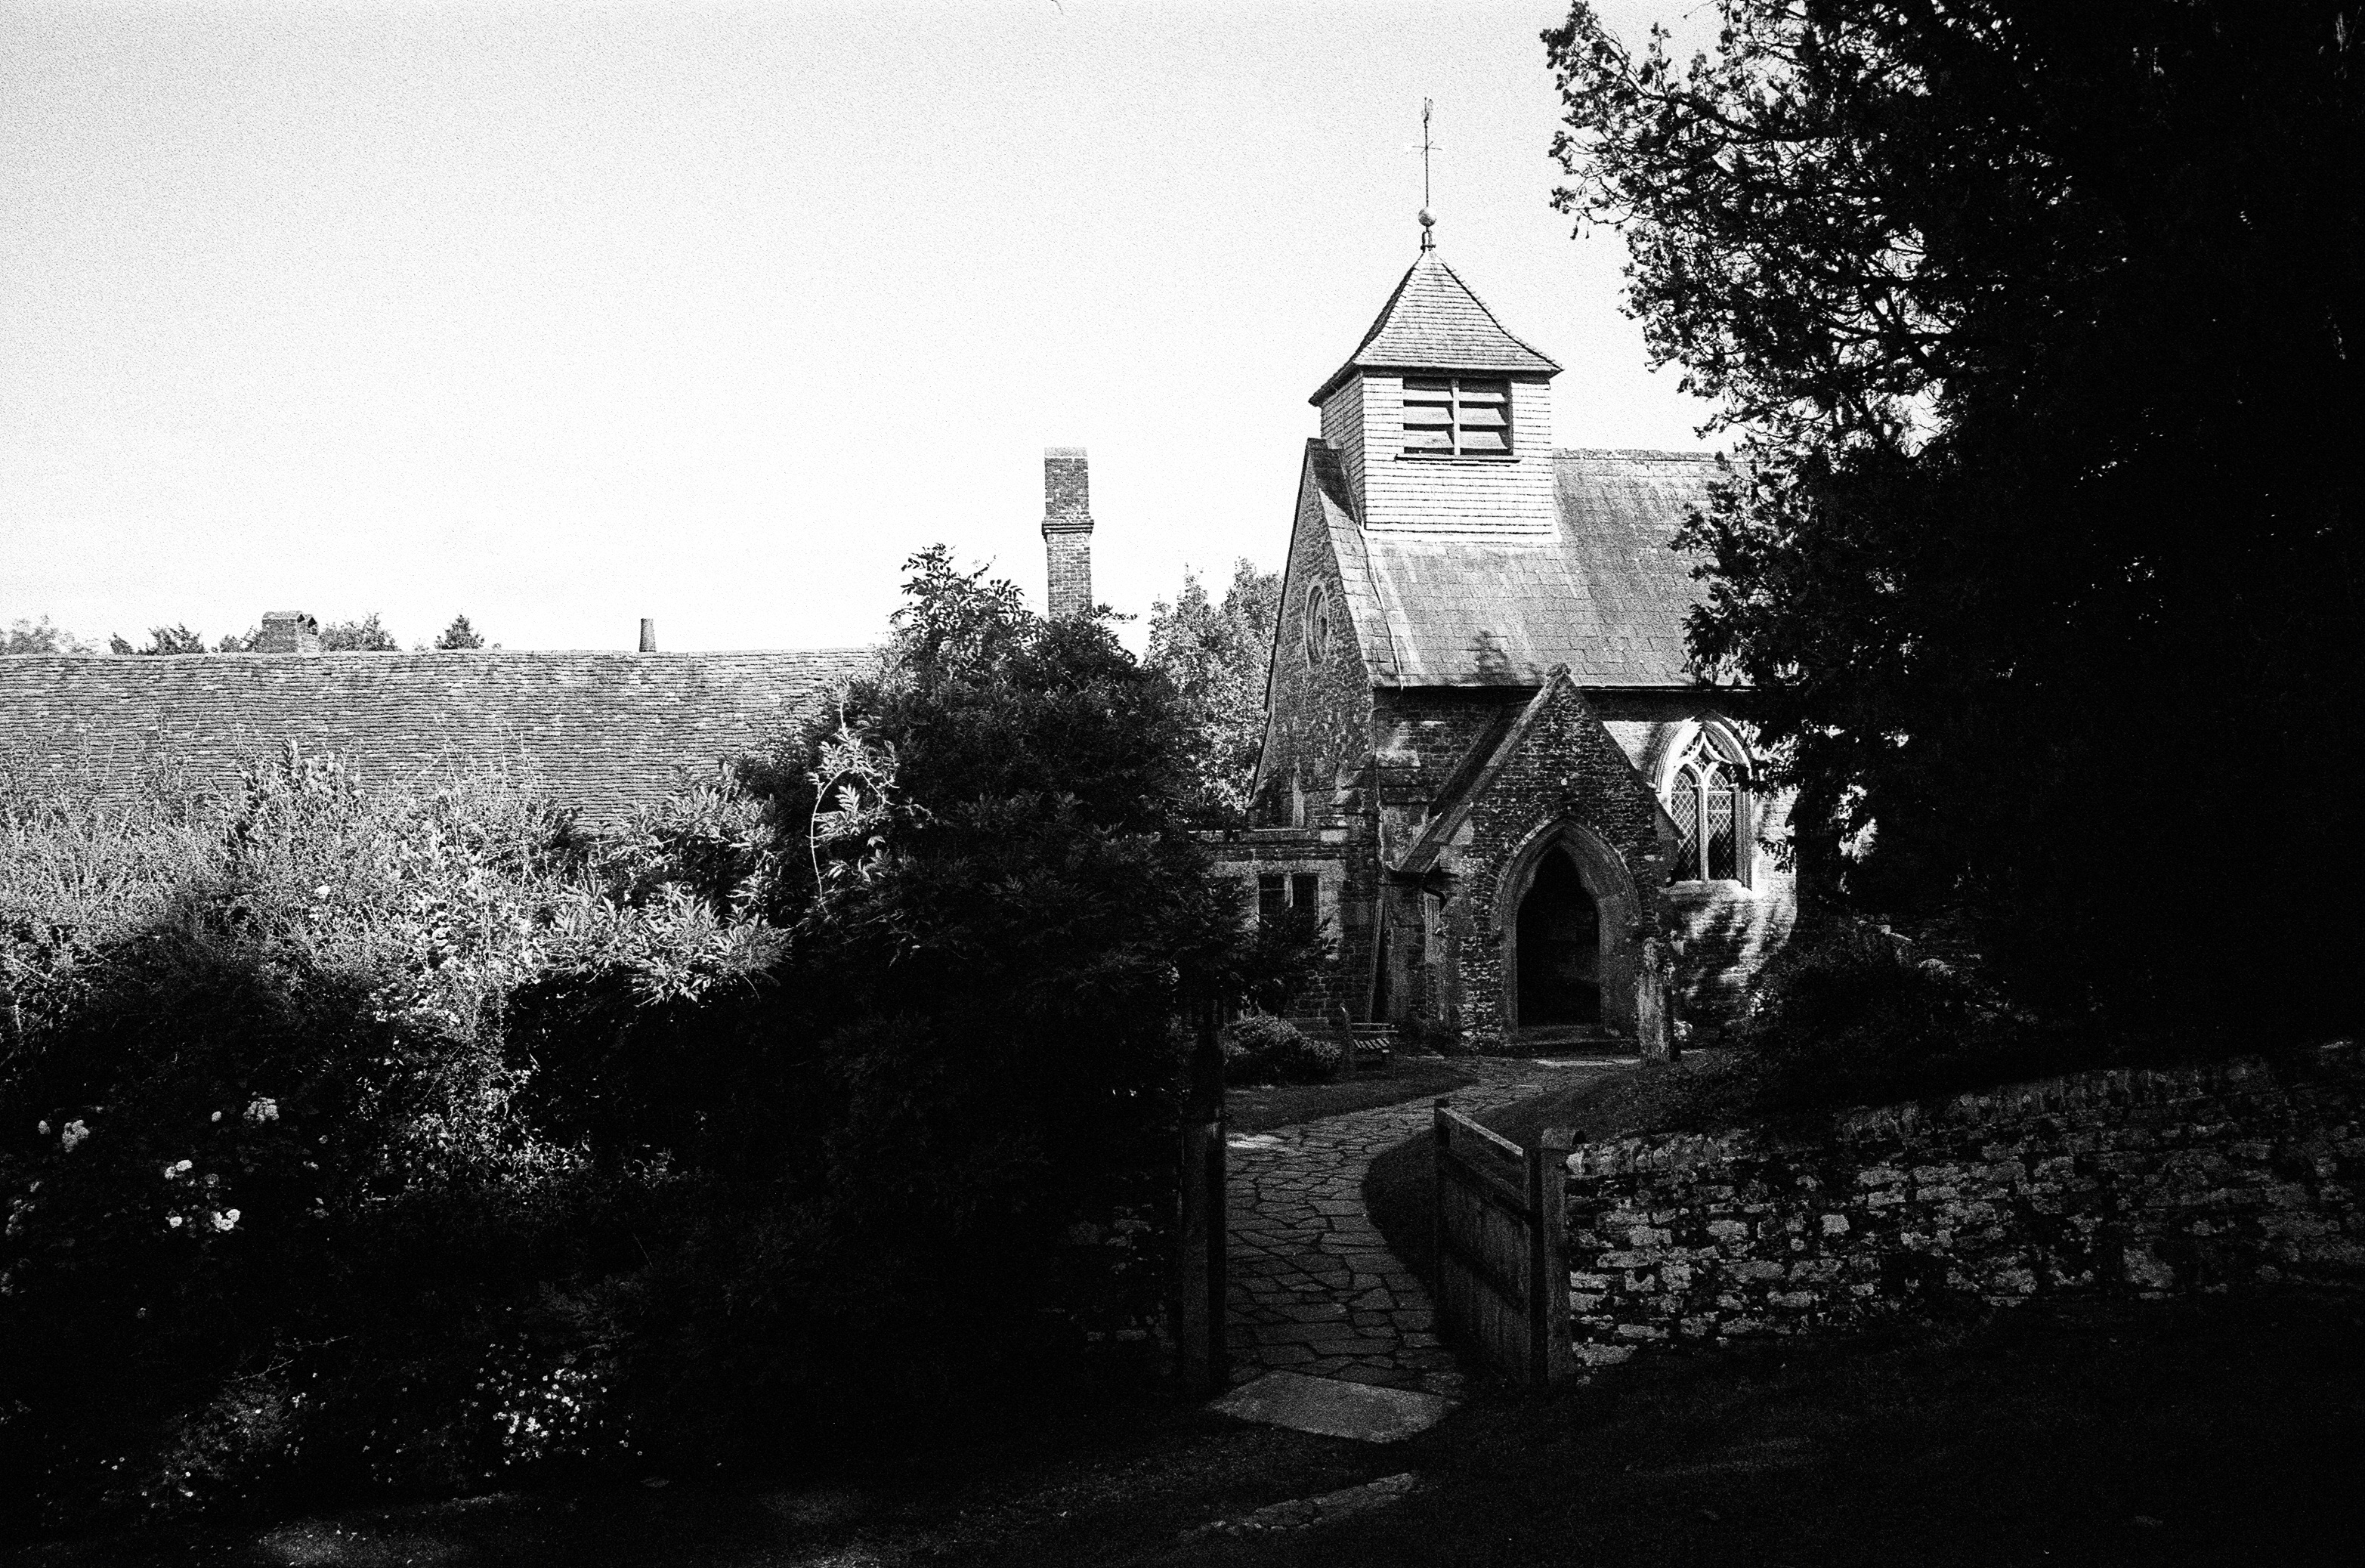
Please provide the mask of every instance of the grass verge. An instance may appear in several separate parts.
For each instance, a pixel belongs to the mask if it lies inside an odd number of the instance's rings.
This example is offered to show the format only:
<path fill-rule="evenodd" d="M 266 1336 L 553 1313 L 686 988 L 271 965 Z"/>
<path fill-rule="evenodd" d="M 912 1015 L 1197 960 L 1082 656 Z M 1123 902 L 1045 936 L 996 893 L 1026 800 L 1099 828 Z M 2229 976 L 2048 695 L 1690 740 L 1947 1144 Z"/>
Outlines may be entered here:
<path fill-rule="evenodd" d="M 585 1568 L 661 1562 L 671 1568 L 953 1562 L 1003 1568 L 1258 1568 L 1272 1563 L 1385 1568 L 1582 1562 L 1593 1568 L 1794 1563 L 1820 1567 L 2351 1562 L 2365 1520 L 2354 1459 L 2365 1442 L 2365 1305 L 2357 1296 L 2296 1293 L 2154 1301 L 2064 1300 L 1947 1325 L 1900 1323 L 1853 1337 L 1789 1340 L 1634 1362 L 1548 1400 L 1478 1400 L 1406 1443 L 1366 1446 L 1229 1423 L 1178 1401 L 1044 1413 L 1015 1410 L 989 1431 L 918 1432 L 895 1471 L 731 1495 L 687 1485 L 577 1497 L 519 1495 L 338 1515 L 241 1533 L 126 1537 L 0 1554 L 6 1565 L 415 1563 Z M 1263 1538 L 1183 1537 L 1197 1525 L 1407 1469 L 1424 1478 L 1415 1495 L 1377 1514 Z"/>
<path fill-rule="evenodd" d="M 1241 1085 L 1226 1090 L 1227 1124 L 1233 1132 L 1254 1132 L 1342 1114 L 1448 1093 L 1474 1080 L 1447 1058 L 1398 1058 L 1390 1076 L 1342 1078 L 1318 1084 Z"/>
<path fill-rule="evenodd" d="M 2365 1512 L 2354 1460 L 2365 1433 L 2365 1312 L 2357 1297 L 2295 1294 L 2156 1302 L 2062 1301 L 1949 1327 L 1903 1324 L 1851 1338 L 1783 1343 L 1632 1364 L 1556 1399 L 1475 1408 L 1396 1450 L 1388 1464 L 1424 1473 L 1428 1488 L 1395 1509 L 1298 1536 L 1172 1548 L 1113 1562 L 1205 1565 L 1627 1564 L 2006 1565 L 2353 1562 Z"/>

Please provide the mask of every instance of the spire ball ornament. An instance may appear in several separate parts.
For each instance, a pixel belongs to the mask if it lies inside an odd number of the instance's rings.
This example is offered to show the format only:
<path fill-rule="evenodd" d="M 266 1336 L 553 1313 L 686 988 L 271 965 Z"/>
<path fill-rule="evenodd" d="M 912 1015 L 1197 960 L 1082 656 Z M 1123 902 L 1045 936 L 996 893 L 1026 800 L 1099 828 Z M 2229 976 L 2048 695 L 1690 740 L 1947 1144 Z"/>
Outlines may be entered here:
<path fill-rule="evenodd" d="M 1430 212 L 1425 208 L 1418 213 L 1418 219 L 1421 229 L 1421 247 L 1424 251 L 1433 248 L 1433 230 L 1434 219 Z"/>

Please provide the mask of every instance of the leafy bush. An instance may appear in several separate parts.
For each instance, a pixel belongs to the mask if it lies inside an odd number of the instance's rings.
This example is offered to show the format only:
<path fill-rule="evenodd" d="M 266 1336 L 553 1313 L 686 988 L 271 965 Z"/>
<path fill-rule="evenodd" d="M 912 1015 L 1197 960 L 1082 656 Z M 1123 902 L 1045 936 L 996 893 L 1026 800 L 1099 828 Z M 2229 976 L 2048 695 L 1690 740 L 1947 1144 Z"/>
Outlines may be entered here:
<path fill-rule="evenodd" d="M 1227 1081 L 1242 1083 L 1280 1081 L 1303 1083 L 1327 1081 L 1337 1073 L 1345 1054 L 1336 1041 L 1306 1036 L 1284 1019 L 1256 1014 L 1236 1021 L 1223 1030 L 1222 1044 Z"/>
<path fill-rule="evenodd" d="M 36 1483 L 11 1492 L 14 1526 L 248 1505 L 360 1480 L 432 1489 L 587 1456 L 602 1443 L 529 1410 L 532 1442 L 494 1443 L 489 1432 L 514 1402 L 486 1413 L 486 1359 L 500 1345 L 542 1362 L 516 1386 L 583 1402 L 577 1370 L 598 1364 L 596 1325 L 552 1308 L 552 1286 L 589 1271 L 673 1180 L 660 1166 L 603 1170 L 516 1114 L 532 1067 L 505 1054 L 500 1022 L 510 990 L 599 935 L 581 840 L 513 779 L 464 776 L 426 790 L 364 792 L 331 761 L 292 754 L 252 767 L 234 799 L 158 788 L 127 812 L 103 812 L 74 794 L 17 783 L 0 802 L 0 1188 L 10 1212 L 0 1250 L 0 1339 L 26 1352 L 0 1363 L 0 1465 Z M 368 1432 L 409 1431 L 416 1460 L 434 1448 L 476 1459 L 411 1465 Z M 387 1405 L 387 1368 L 404 1368 L 406 1404 Z"/>
<path fill-rule="evenodd" d="M 331 761 L 294 755 L 254 766 L 227 800 L 163 775 L 127 810 L 0 767 L 0 1471 L 31 1479 L 0 1499 L 0 1524 L 17 1529 L 381 1492 L 446 1493 L 543 1477 L 772 1462 L 799 1445 L 824 1450 L 1014 1377 L 1123 1369 L 1147 1355 L 1161 1315 L 1180 1056 L 1170 1023 L 1181 990 L 1249 991 L 1306 962 L 1306 944 L 1248 929 L 1188 825 L 1196 789 L 1189 712 L 1098 623 L 1032 618 L 1011 588 L 920 556 L 892 655 L 825 719 L 596 837 L 538 802 L 530 779 L 476 774 L 411 790 L 363 790 Z"/>
<path fill-rule="evenodd" d="M 1422 1011 L 1408 1015 L 1398 1026 L 1398 1042 L 1405 1050 L 1412 1052 L 1434 1052 L 1444 1055 L 1463 1054 L 1465 1048 L 1458 1025 L 1452 1018 L 1435 1011 Z"/>
<path fill-rule="evenodd" d="M 2034 1023 L 2011 1006 L 1968 966 L 1951 963 L 1869 922 L 1833 922 L 1794 941 L 1791 949 L 1762 973 L 1747 1008 L 1732 1034 L 1732 1043 L 1754 1058 L 1766 1109 L 1875 1103 L 1984 1086 L 2019 1075 L 2067 1070 L 2059 1044 L 2046 1051 Z"/>

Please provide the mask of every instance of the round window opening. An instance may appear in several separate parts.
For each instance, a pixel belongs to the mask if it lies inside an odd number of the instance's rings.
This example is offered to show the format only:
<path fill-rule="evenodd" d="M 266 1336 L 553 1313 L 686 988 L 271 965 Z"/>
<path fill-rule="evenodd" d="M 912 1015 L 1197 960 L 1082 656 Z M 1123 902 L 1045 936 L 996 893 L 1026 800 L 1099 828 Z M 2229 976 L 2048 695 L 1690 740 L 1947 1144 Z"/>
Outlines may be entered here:
<path fill-rule="evenodd" d="M 1304 640 L 1305 657 L 1309 667 L 1317 667 L 1331 658 L 1334 635 L 1333 611 L 1329 595 L 1325 588 L 1317 587 L 1308 596 L 1305 611 Z"/>

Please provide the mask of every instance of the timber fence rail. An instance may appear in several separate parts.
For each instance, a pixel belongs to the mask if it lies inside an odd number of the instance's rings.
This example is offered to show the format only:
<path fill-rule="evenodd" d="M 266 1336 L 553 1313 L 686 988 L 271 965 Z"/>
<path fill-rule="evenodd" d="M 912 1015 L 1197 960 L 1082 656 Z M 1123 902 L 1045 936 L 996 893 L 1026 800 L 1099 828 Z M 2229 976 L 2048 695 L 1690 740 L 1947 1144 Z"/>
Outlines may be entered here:
<path fill-rule="evenodd" d="M 1565 1227 L 1566 1164 L 1573 1139 L 1567 1128 L 1545 1129 L 1536 1147 L 1524 1148 L 1475 1123 L 1441 1098 L 1434 1102 L 1434 1254 L 1439 1313 L 1468 1351 L 1489 1369 L 1530 1389 L 1545 1389 L 1569 1376 L 1573 1362 Z"/>

